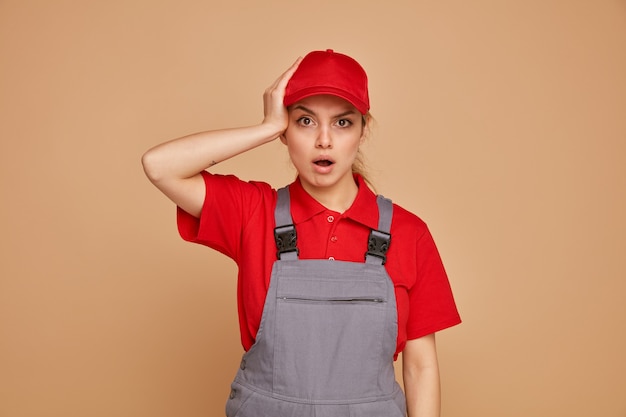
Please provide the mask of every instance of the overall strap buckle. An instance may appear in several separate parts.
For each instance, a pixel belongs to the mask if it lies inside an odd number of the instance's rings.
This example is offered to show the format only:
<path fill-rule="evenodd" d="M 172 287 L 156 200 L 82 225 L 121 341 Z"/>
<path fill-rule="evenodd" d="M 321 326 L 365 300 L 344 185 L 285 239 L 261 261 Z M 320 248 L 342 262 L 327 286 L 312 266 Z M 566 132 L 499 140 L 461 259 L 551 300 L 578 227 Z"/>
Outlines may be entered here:
<path fill-rule="evenodd" d="M 371 229 L 368 242 L 368 250 L 365 255 L 367 260 L 367 256 L 373 256 L 381 259 L 383 266 L 386 262 L 386 254 L 390 245 L 391 235 L 387 233 L 377 230 Z"/>
<path fill-rule="evenodd" d="M 274 233 L 277 250 L 277 258 L 281 260 L 281 254 L 285 253 L 294 252 L 299 255 L 299 251 L 297 247 L 297 237 L 295 228 L 293 224 L 274 228 Z"/>

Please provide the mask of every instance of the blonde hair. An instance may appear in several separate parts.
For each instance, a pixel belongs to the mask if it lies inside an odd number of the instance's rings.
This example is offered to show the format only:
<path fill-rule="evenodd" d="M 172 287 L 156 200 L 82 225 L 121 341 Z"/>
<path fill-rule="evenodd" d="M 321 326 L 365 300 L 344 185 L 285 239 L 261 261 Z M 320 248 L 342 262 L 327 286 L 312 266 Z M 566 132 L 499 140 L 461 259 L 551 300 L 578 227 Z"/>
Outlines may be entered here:
<path fill-rule="evenodd" d="M 374 186 L 372 182 L 369 177 L 367 168 L 364 159 L 364 155 L 359 147 L 354 163 L 353 161 L 352 170 L 353 174 L 357 174 L 363 177 L 364 181 L 374 190 Z M 365 140 L 369 140 L 372 134 L 373 125 L 375 124 L 375 120 L 369 111 L 368 113 L 362 116 L 362 128 L 366 130 L 365 133 Z"/>

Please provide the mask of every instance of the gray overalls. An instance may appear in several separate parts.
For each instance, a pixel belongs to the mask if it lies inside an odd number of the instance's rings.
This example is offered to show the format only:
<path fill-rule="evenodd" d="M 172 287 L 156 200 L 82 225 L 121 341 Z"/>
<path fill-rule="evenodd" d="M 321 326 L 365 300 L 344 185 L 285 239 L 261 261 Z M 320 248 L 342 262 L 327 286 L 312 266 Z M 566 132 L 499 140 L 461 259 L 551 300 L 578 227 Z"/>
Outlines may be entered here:
<path fill-rule="evenodd" d="M 397 334 L 397 313 L 394 286 L 383 265 L 390 238 L 389 233 L 392 215 L 392 202 L 379 196 L 377 200 L 379 209 L 379 230 L 372 230 L 364 263 L 326 260 L 299 260 L 293 223 L 290 212 L 289 192 L 286 187 L 279 190 L 275 212 L 278 259 L 273 266 L 271 279 L 255 344 L 244 354 L 226 405 L 226 417 L 406 417 L 405 396 L 395 379 L 393 364 Z"/>

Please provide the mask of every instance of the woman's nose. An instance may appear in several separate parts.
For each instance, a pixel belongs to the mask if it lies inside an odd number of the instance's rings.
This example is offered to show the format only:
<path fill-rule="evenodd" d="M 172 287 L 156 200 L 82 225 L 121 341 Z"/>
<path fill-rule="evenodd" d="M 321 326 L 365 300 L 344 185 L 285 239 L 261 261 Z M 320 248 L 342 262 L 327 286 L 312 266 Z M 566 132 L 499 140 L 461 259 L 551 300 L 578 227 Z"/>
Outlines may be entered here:
<path fill-rule="evenodd" d="M 319 132 L 317 139 L 316 146 L 320 148 L 331 148 L 332 146 L 332 139 L 329 131 L 328 128 L 322 128 Z"/>

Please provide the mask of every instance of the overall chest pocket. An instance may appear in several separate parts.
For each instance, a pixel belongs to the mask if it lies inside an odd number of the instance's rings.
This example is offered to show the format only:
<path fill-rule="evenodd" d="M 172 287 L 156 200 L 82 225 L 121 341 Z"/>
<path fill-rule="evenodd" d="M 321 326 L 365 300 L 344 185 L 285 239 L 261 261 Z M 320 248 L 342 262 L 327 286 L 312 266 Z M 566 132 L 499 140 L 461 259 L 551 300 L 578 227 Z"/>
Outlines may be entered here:
<path fill-rule="evenodd" d="M 390 302 L 389 285 L 383 280 L 370 280 L 360 277 L 353 279 L 346 277 L 342 279 L 288 279 L 280 281 L 275 302 L 276 312 L 276 328 L 274 336 L 274 392 L 281 395 L 330 402 L 380 396 L 379 376 L 383 365 L 388 365 L 395 346 L 395 303 Z"/>

